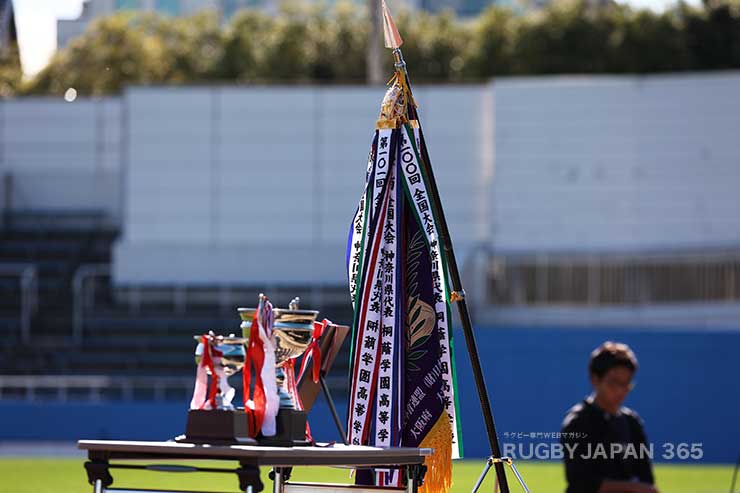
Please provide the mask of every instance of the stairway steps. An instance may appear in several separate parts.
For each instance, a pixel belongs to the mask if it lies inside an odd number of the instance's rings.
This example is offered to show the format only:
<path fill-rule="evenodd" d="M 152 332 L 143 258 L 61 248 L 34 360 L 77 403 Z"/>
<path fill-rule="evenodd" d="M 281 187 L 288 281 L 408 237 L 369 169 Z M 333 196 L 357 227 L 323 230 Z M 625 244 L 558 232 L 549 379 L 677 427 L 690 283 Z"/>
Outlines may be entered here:
<path fill-rule="evenodd" d="M 211 330 L 222 333 L 226 331 L 218 327 L 223 327 L 234 333 L 239 333 L 239 320 L 222 319 L 210 317 L 206 318 L 195 318 L 191 316 L 181 316 L 171 315 L 166 317 L 122 317 L 118 318 L 108 317 L 103 318 L 91 317 L 86 320 L 86 329 L 90 332 L 100 333 L 107 332 L 122 332 L 129 331 L 133 333 L 180 334 L 202 334 Z"/>
<path fill-rule="evenodd" d="M 171 351 L 188 352 L 194 352 L 197 342 L 192 337 L 184 336 L 172 336 L 154 335 L 134 336 L 112 335 L 107 337 L 93 336 L 88 336 L 84 341 L 83 350 L 86 352 L 96 351 L 103 352 L 148 352 L 159 353 Z"/>
<path fill-rule="evenodd" d="M 0 276 L 0 334 L 7 344 L 0 346 L 0 374 L 104 374 L 116 376 L 155 378 L 162 377 L 195 377 L 194 351 L 197 343 L 192 336 L 212 330 L 220 334 L 241 334 L 240 321 L 236 308 L 239 304 L 253 307 L 260 289 L 242 289 L 234 293 L 234 306 L 226 308 L 220 306 L 212 296 L 218 286 L 207 288 L 188 290 L 184 312 L 179 312 L 173 301 L 164 295 L 160 302 L 141 304 L 136 311 L 125 302 L 126 289 L 111 290 L 108 279 L 101 279 L 96 290 L 94 313 L 86 313 L 82 346 L 72 344 L 73 319 L 72 277 L 81 264 L 110 264 L 113 241 L 117 236 L 116 231 L 71 230 L 52 223 L 50 218 L 42 217 L 43 221 L 23 230 L 0 231 L 0 263 L 34 263 L 37 267 L 38 277 L 39 310 L 32 320 L 33 344 L 20 344 L 20 295 L 18 278 Z M 348 303 L 325 304 L 320 315 L 341 324 L 351 321 L 352 311 Z M 332 373 L 333 377 L 346 374 L 348 362 L 345 348 L 337 359 Z M 275 297 L 278 306 L 284 306 L 290 298 L 285 291 Z M 183 388 L 177 391 L 181 398 L 187 398 L 188 390 Z M 239 376 L 234 376 L 231 385 L 238 385 Z M 296 286 L 296 294 L 306 290 Z M 338 299 L 335 292 L 328 299 Z M 144 295 L 157 294 L 154 290 Z"/>

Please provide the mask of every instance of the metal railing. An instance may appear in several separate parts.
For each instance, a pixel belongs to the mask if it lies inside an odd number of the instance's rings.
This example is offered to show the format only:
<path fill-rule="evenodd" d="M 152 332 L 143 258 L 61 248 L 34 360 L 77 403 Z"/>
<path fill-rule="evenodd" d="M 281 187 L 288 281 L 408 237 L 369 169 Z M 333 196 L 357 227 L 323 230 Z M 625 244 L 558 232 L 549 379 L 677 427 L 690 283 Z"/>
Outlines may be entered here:
<path fill-rule="evenodd" d="M 490 243 L 475 243 L 470 250 L 462 257 L 462 268 L 461 273 L 466 299 L 474 321 L 477 314 L 485 305 L 489 303 L 488 298 L 489 270 L 487 267 L 491 259 L 495 257 L 494 251 Z"/>
<path fill-rule="evenodd" d="M 499 305 L 655 305 L 673 303 L 740 302 L 740 251 L 693 251 L 693 252 L 614 254 L 569 254 L 491 255 L 488 261 L 487 303 Z"/>
<path fill-rule="evenodd" d="M 135 376 L 83 375 L 0 375 L 0 399 L 29 401 L 84 402 L 124 401 L 170 402 L 176 400 L 189 402 L 194 388 L 195 376 L 195 364 L 192 376 L 153 377 Z M 327 377 L 328 386 L 336 392 L 346 392 L 346 379 L 344 375 L 332 375 Z M 242 390 L 241 378 L 236 376 L 229 381 L 240 394 Z"/>
<path fill-rule="evenodd" d="M 72 280 L 73 308 L 72 339 L 78 345 L 83 342 L 87 318 L 101 306 L 114 305 L 119 314 L 123 308 L 128 315 L 139 316 L 151 307 L 159 313 L 170 313 L 176 316 L 183 316 L 194 311 L 206 309 L 214 315 L 236 315 L 235 308 L 239 306 L 256 302 L 259 292 L 269 293 L 274 304 L 285 305 L 297 295 L 301 296 L 303 305 L 321 311 L 323 307 L 330 305 L 349 304 L 349 294 L 344 286 L 299 286 L 293 287 L 270 285 L 272 286 L 255 287 L 228 284 L 207 286 L 181 284 L 160 286 L 140 285 L 114 286 L 110 284 L 112 268 L 109 264 L 84 264 L 76 270 Z M 100 301 L 104 294 L 106 299 Z"/>
<path fill-rule="evenodd" d="M 171 395 L 176 394 L 181 398 L 189 397 L 193 390 L 194 381 L 193 377 L 117 377 L 101 375 L 0 375 L 0 399 L 10 398 L 29 401 L 41 400 L 54 400 L 59 402 L 76 401 L 98 402 L 109 400 L 133 401 L 142 399 L 161 402 L 171 400 Z"/>
<path fill-rule="evenodd" d="M 17 278 L 20 286 L 20 300 L 19 315 L 21 340 L 26 343 L 30 342 L 31 336 L 31 325 L 32 317 L 36 314 L 38 307 L 38 272 L 35 264 L 21 264 L 13 263 L 11 264 L 0 264 L 0 277 L 8 277 Z"/>
<path fill-rule="evenodd" d="M 257 302 L 258 294 L 262 292 L 269 294 L 273 304 L 285 305 L 296 296 L 300 296 L 304 305 L 316 309 L 328 304 L 335 304 L 349 301 L 348 291 L 344 287 L 324 286 L 298 286 L 292 287 L 269 285 L 258 287 L 244 285 L 224 284 L 203 286 L 190 284 L 180 284 L 156 286 L 134 284 L 113 287 L 116 304 L 125 306 L 130 314 L 138 314 L 150 306 L 169 309 L 175 314 L 185 314 L 190 310 L 205 307 L 217 310 L 219 314 L 230 313 L 238 306 Z"/>
<path fill-rule="evenodd" d="M 110 277 L 111 273 L 111 266 L 108 264 L 87 264 L 79 267 L 76 271 L 72 279 L 73 301 L 73 313 L 72 336 L 73 342 L 78 345 L 82 343 L 85 325 L 85 320 L 86 312 L 94 308 L 96 295 L 97 281 L 102 277 Z"/>

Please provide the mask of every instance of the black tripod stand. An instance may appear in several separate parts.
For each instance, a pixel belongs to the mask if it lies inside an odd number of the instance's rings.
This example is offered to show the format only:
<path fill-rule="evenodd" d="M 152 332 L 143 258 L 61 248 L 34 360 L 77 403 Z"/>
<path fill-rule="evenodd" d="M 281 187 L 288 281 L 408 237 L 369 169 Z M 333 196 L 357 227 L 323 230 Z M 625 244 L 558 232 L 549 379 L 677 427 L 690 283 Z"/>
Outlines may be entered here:
<path fill-rule="evenodd" d="M 530 491 L 526 485 L 521 475 L 518 471 L 511 458 L 509 457 L 496 458 L 491 455 L 487 460 L 486 465 L 475 485 L 471 493 L 477 493 L 491 467 L 497 463 L 503 463 L 509 465 L 512 469 L 512 471 L 516 477 L 525 493 L 530 493 Z"/>

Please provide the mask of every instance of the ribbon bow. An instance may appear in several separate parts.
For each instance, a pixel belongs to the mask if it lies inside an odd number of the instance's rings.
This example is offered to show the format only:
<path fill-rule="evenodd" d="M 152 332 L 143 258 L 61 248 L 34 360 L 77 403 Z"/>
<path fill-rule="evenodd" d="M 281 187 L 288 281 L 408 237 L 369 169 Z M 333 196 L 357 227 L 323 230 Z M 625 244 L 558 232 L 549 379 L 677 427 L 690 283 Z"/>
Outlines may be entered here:
<path fill-rule="evenodd" d="M 308 364 L 308 355 L 313 362 L 312 377 L 314 383 L 319 383 L 322 361 L 321 348 L 320 350 L 319 340 L 327 326 L 334 324 L 327 319 L 323 319 L 322 322 L 314 322 L 312 340 L 305 352 L 302 361 L 298 380 L 301 380 Z"/>
<path fill-rule="evenodd" d="M 264 419 L 266 404 L 266 399 L 264 387 L 262 379 L 262 371 L 265 357 L 259 329 L 259 308 L 255 313 L 252 323 L 247 351 L 246 352 L 246 363 L 243 369 L 243 388 L 244 410 L 247 417 L 248 425 L 250 436 L 255 437 L 261 429 Z M 255 383 L 252 397 L 250 400 L 250 395 L 252 384 L 253 372 L 255 379 Z"/>
<path fill-rule="evenodd" d="M 203 366 L 210 370 L 211 376 L 210 386 L 209 386 L 207 402 L 210 402 L 211 408 L 215 410 L 217 406 L 216 399 L 219 378 L 216 372 L 213 357 L 211 353 L 211 345 L 208 336 L 204 335 L 201 340 L 204 346 L 202 360 Z M 201 409 L 205 406 L 205 402 L 201 405 Z"/>
<path fill-rule="evenodd" d="M 220 379 L 216 363 L 216 358 L 222 357 L 223 353 L 212 346 L 213 339 L 212 335 L 206 334 L 201 337 L 201 343 L 203 347 L 203 352 L 197 370 L 194 394 L 191 403 L 191 409 L 217 409 L 217 403 L 216 398 L 218 394 L 219 384 Z M 208 378 L 208 372 L 210 372 L 211 377 L 209 385 Z"/>

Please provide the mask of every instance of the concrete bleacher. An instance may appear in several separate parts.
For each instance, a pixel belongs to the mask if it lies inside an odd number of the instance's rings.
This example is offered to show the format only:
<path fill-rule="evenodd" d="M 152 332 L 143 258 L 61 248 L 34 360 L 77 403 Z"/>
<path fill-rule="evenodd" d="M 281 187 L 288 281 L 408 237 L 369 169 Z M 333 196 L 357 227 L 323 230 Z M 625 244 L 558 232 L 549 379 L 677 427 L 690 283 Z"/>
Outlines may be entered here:
<path fill-rule="evenodd" d="M 82 265 L 109 265 L 115 232 L 104 230 L 64 230 L 57 227 L 53 230 L 7 230 L 0 233 L 0 262 L 25 262 L 38 268 L 38 309 L 32 319 L 31 339 L 25 343 L 21 340 L 18 313 L 20 290 L 16 279 L 0 278 L 0 326 L 4 340 L 8 341 L 0 351 L 0 374 L 96 374 L 158 377 L 191 375 L 194 367 L 194 336 L 212 330 L 220 334 L 240 333 L 237 306 L 252 306 L 257 300 L 258 290 L 242 290 L 232 293 L 233 304 L 225 307 L 216 296 L 200 302 L 191 294 L 185 305 L 172 304 L 176 292 L 166 290 L 162 292 L 163 300 L 135 305 L 115 290 L 108 275 L 97 279 L 94 293 L 84 291 L 82 295 L 89 307 L 84 316 L 84 330 L 79 341 L 72 339 L 75 299 L 72 287 L 75 274 Z M 347 323 L 348 309 L 332 309 L 331 298 L 316 308 L 326 309 L 322 315 Z M 296 293 L 285 292 L 274 300 L 283 307 Z"/>
<path fill-rule="evenodd" d="M 136 294 L 113 286 L 109 274 L 96 277 L 94 287 L 83 281 L 80 293 L 75 290 L 77 274 L 88 265 L 103 267 L 102 272 L 110 271 L 112 245 L 118 233 L 98 223 L 80 227 L 81 223 L 90 222 L 90 214 L 67 215 L 66 221 L 74 224 L 65 226 L 60 220 L 48 221 L 54 213 L 10 214 L 4 229 L 0 230 L 0 265 L 33 265 L 38 273 L 37 308 L 32 315 L 30 340 L 23 340 L 19 316 L 21 292 L 17 277 L 0 277 L 0 334 L 7 343 L 0 350 L 0 374 L 71 375 L 100 374 L 124 378 L 170 378 L 189 377 L 194 371 L 194 336 L 212 330 L 221 334 L 240 333 L 237 307 L 255 305 L 260 289 L 242 288 L 231 290 L 227 302 L 221 299 L 223 287 L 179 290 L 163 287 L 138 288 Z M 315 302 L 309 307 L 323 309 L 322 315 L 348 324 L 350 314 L 346 303 L 335 304 L 337 297 L 322 293 L 323 298 L 307 297 L 306 301 Z M 81 337 L 77 340 L 73 337 L 75 308 L 80 302 L 85 308 Z M 302 289 L 297 288 L 274 293 L 276 306 L 285 306 Z M 173 384 L 181 398 L 188 390 L 178 380 Z M 341 368 L 345 368 L 346 358 L 342 358 Z M 347 295 L 339 297 L 346 302 Z"/>
<path fill-rule="evenodd" d="M 58 223 L 53 227 L 38 225 L 50 217 L 56 216 L 53 212 L 45 213 L 25 214 L 18 218 L 11 214 L 12 223 L 0 229 L 0 264 L 26 264 L 35 266 L 38 273 L 38 294 L 44 301 L 34 328 L 36 333 L 54 334 L 56 331 L 51 320 L 46 320 L 48 315 L 68 313 L 71 308 L 71 281 L 75 272 L 81 265 L 110 262 L 112 244 L 117 232 L 96 225 L 88 229 L 66 228 Z M 6 305 L 10 301 L 17 301 L 12 297 L 18 295 L 17 282 L 6 278 L 2 286 L 10 290 L 2 299 L 2 311 L 6 314 L 15 308 Z M 85 213 L 80 213 L 79 217 L 85 217 Z"/>
<path fill-rule="evenodd" d="M 30 334 L 22 334 L 20 314 L 23 293 L 18 277 L 5 276 L 0 284 L 0 333 L 8 343 L 3 345 L 0 351 L 0 371 L 4 373 L 31 373 L 58 372 L 64 369 L 60 360 L 61 350 L 71 335 L 71 321 L 74 302 L 72 288 L 73 276 L 82 265 L 109 263 L 111 258 L 111 246 L 117 233 L 99 224 L 97 214 L 82 212 L 67 215 L 64 220 L 52 212 L 14 213 L 6 214 L 4 227 L 0 231 L 0 265 L 7 266 L 19 265 L 34 267 L 36 277 L 33 288 L 33 309 L 30 313 Z M 90 223 L 88 227 L 79 228 L 81 222 Z M 63 224 L 71 218 L 72 226 Z"/>

